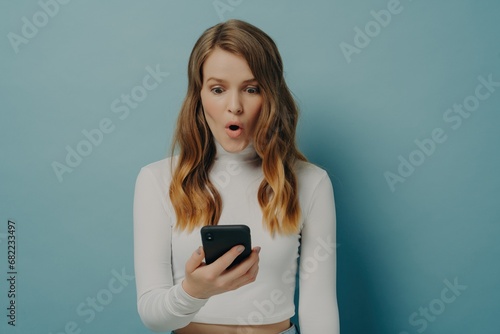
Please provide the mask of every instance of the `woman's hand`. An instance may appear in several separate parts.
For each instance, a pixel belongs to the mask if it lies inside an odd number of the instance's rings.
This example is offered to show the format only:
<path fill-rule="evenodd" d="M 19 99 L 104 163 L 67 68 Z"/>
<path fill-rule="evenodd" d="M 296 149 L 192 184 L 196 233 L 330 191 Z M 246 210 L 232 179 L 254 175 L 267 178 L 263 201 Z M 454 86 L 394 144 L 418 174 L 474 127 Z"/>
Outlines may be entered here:
<path fill-rule="evenodd" d="M 182 284 L 183 289 L 192 297 L 200 299 L 206 299 L 214 295 L 237 289 L 240 287 L 255 281 L 258 272 L 258 268 L 260 247 L 254 247 L 249 257 L 242 262 L 228 270 L 227 268 L 245 248 L 241 246 L 235 246 L 211 264 L 207 266 L 203 261 L 205 255 L 201 246 L 194 252 L 185 265 L 185 278 Z"/>

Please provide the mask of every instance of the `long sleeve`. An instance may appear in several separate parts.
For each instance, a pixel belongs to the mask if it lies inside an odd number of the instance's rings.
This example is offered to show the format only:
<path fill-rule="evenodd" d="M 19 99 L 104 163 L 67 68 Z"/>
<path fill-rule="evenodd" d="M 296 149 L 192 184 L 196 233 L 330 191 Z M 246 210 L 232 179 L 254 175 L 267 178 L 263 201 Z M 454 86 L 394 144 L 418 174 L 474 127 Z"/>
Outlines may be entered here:
<path fill-rule="evenodd" d="M 339 334 L 339 320 L 336 290 L 336 220 L 333 190 L 331 182 L 326 172 L 315 187 L 313 195 L 308 208 L 304 208 L 307 217 L 302 229 L 299 281 L 299 321 L 301 333 L 306 334 L 324 333 Z"/>
<path fill-rule="evenodd" d="M 137 294 L 137 306 L 140 317 L 146 327 L 157 332 L 165 332 L 184 327 L 191 322 L 193 318 L 207 300 L 193 298 L 185 292 L 180 284 L 174 285 L 173 281 L 171 251 L 171 237 L 172 233 L 171 220 L 171 215 L 166 204 L 168 193 L 160 187 L 162 180 L 158 179 L 149 169 L 145 167 L 140 170 L 136 183 L 134 201 L 134 260 Z"/>

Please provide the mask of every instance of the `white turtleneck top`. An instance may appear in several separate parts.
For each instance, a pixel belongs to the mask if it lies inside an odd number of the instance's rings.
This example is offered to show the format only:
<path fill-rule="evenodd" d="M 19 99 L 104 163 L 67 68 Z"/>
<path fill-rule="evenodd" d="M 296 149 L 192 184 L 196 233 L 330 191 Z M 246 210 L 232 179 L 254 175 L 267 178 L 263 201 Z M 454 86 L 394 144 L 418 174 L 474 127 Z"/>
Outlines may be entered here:
<path fill-rule="evenodd" d="M 330 179 L 324 170 L 308 162 L 298 161 L 295 166 L 298 183 L 299 201 L 302 213 L 300 233 L 295 235 L 272 237 L 262 225 L 262 212 L 257 199 L 257 190 L 263 178 L 260 159 L 251 144 L 240 153 L 228 153 L 216 142 L 217 152 L 214 164 L 209 173 L 210 178 L 222 197 L 223 211 L 218 224 L 245 224 L 251 228 L 252 247 L 261 246 L 258 276 L 255 281 L 238 289 L 205 299 L 194 298 L 186 293 L 181 286 L 185 273 L 184 268 L 186 261 L 201 244 L 199 228 L 190 233 L 174 231 L 176 216 L 168 195 L 173 167 L 177 158 L 169 158 L 147 165 L 141 169 L 136 182 L 134 205 L 134 260 L 139 314 L 144 324 L 153 331 L 166 332 L 184 327 L 191 322 L 237 325 L 258 325 L 275 323 L 291 318 L 295 313 L 294 297 L 297 262 L 300 247 L 299 288 L 299 323 L 302 334 L 339 333 L 339 325 L 336 295 L 336 222 L 333 192 Z"/>

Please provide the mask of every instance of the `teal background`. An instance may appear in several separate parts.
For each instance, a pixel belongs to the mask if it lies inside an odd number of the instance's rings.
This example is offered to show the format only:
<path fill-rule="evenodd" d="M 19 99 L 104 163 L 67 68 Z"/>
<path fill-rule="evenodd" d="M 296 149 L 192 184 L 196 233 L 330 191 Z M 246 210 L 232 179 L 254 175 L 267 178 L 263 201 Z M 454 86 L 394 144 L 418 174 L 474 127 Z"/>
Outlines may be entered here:
<path fill-rule="evenodd" d="M 339 45 L 343 42 L 354 45 L 355 27 L 363 28 L 372 18 L 369 11 L 387 8 L 389 1 L 300 1 L 294 0 L 254 1 L 220 0 L 230 9 L 219 15 L 212 1 L 75 1 L 59 5 L 59 11 L 16 54 L 7 36 L 11 32 L 22 35 L 23 17 L 31 18 L 42 9 L 37 1 L 0 1 L 0 105 L 1 111 L 0 220 L 1 333 L 147 333 L 136 312 L 134 282 L 126 277 L 119 292 L 110 294 L 108 284 L 116 272 L 133 275 L 132 201 L 135 179 L 141 166 L 167 156 L 175 120 L 186 89 L 186 64 L 192 46 L 203 30 L 226 18 L 242 18 L 260 27 L 275 39 L 284 59 L 287 80 L 301 108 L 298 144 L 311 161 L 327 169 L 334 183 L 338 216 L 338 298 L 342 333 L 499 333 L 500 323 L 500 242 L 500 156 L 500 87 L 495 90 L 455 131 L 442 117 L 447 110 L 475 93 L 479 75 L 500 82 L 500 6 L 497 1 L 447 0 L 439 1 L 401 0 L 402 11 L 348 62 Z M 64 163 L 67 144 L 73 148 L 84 138 L 81 130 L 92 130 L 107 117 L 115 127 L 60 183 L 51 165 L 55 161 Z M 442 128 L 447 139 L 392 191 L 383 175 L 388 171 L 396 174 L 400 155 L 406 159 L 418 148 L 414 141 L 428 139 L 435 128 Z M 141 84 L 147 68 L 157 66 L 169 74 L 124 120 L 111 110 L 111 102 Z M 7 326 L 7 219 L 15 220 L 17 228 L 17 327 Z M 453 302 L 438 309 L 445 280 L 467 286 Z M 430 321 L 419 315 L 420 323 L 410 323 L 409 316 L 431 305 L 438 314 Z M 87 303 L 98 296 L 107 302 L 93 316 Z"/>

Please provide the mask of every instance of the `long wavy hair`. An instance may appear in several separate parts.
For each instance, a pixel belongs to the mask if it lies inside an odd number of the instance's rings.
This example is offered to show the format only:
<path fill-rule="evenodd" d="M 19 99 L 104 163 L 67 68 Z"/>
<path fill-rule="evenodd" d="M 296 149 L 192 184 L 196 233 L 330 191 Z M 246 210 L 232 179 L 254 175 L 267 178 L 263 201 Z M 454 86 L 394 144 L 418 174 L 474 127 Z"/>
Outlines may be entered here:
<path fill-rule="evenodd" d="M 203 81 L 202 67 L 205 61 L 214 49 L 218 48 L 243 57 L 247 62 L 259 86 L 263 99 L 262 109 L 259 114 L 253 140 L 253 145 L 260 159 L 264 178 L 259 187 L 257 196 L 263 215 L 263 224 L 271 234 L 291 234 L 299 232 L 301 213 L 297 191 L 297 178 L 294 171 L 294 165 L 297 160 L 306 160 L 296 146 L 295 137 L 298 114 L 298 108 L 284 80 L 282 59 L 274 42 L 268 35 L 258 28 L 246 22 L 238 20 L 230 20 L 207 29 L 197 41 L 191 53 L 188 65 L 188 89 L 178 117 L 172 148 L 172 156 L 177 146 L 180 150 L 173 173 L 169 193 L 177 218 L 176 228 L 190 232 L 197 226 L 216 225 L 221 215 L 222 205 L 221 196 L 209 178 L 209 172 L 213 164 L 216 151 L 214 139 L 205 118 L 200 97 Z"/>

